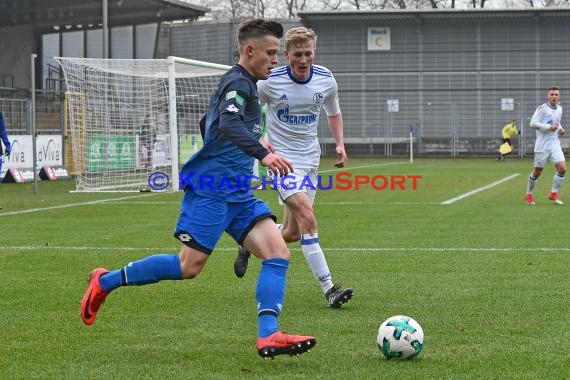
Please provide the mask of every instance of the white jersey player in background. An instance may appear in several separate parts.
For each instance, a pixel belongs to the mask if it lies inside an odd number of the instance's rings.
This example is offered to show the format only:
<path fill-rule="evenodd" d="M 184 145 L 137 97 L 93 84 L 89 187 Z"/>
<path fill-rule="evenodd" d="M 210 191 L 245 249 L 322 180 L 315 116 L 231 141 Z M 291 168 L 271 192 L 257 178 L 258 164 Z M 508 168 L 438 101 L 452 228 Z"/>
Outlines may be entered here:
<path fill-rule="evenodd" d="M 313 30 L 303 27 L 297 27 L 287 31 L 285 38 L 285 56 L 289 64 L 275 69 L 267 80 L 258 81 L 259 96 L 261 105 L 267 104 L 267 122 L 268 138 L 278 154 L 290 160 L 296 170 L 284 180 L 285 186 L 277 186 L 280 202 L 284 203 L 284 217 L 280 232 L 287 243 L 301 240 L 302 252 L 324 294 L 329 307 L 339 308 L 352 297 L 353 291 L 334 283 L 325 257 L 321 248 L 318 235 L 317 222 L 313 209 L 316 192 L 316 188 L 300 185 L 309 181 L 316 187 L 321 152 L 317 132 L 321 108 L 325 110 L 329 126 L 336 143 L 337 167 L 343 167 L 348 158 L 344 149 L 343 119 L 339 104 L 337 84 L 332 74 L 327 68 L 313 64 L 317 37 Z M 244 248 L 240 248 L 234 266 L 236 276 L 241 277 L 246 273 L 249 254 Z M 282 184 L 280 178 L 276 184 Z"/>
<path fill-rule="evenodd" d="M 548 196 L 548 199 L 553 200 L 555 204 L 559 205 L 563 204 L 558 194 L 559 188 L 565 178 L 566 164 L 564 155 L 561 146 L 559 136 L 565 134 L 565 129 L 561 126 L 562 108 L 558 103 L 560 98 L 560 89 L 556 86 L 548 87 L 547 98 L 547 102 L 539 106 L 534 113 L 530 122 L 530 127 L 536 129 L 536 140 L 534 150 L 534 167 L 529 177 L 527 191 L 525 199 L 529 205 L 535 205 L 534 194 L 534 188 L 548 159 L 554 164 L 556 170 L 551 191 Z"/>

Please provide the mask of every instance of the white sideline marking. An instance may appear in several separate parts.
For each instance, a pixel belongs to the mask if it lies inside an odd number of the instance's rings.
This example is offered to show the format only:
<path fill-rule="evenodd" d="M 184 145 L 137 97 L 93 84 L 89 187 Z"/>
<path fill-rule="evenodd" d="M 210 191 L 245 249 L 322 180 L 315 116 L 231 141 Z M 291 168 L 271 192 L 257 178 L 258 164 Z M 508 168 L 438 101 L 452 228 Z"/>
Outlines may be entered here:
<path fill-rule="evenodd" d="M 180 205 L 181 201 L 133 201 L 117 201 L 114 200 L 107 202 L 107 204 L 112 205 L 120 204 L 125 205 L 152 205 L 171 204 Z"/>
<path fill-rule="evenodd" d="M 153 193 L 151 194 L 147 194 L 117 198 L 76 203 L 40 208 L 0 213 L 0 217 L 5 216 L 45 211 L 49 210 L 65 208 L 79 206 L 90 205 L 102 203 L 109 203 L 113 202 L 120 203 L 120 201 L 141 197 L 156 195 L 161 193 Z M 392 162 L 390 163 L 383 163 L 351 167 L 340 168 L 321 171 L 320 173 L 334 172 L 352 169 L 386 166 L 406 164 L 408 162 Z M 148 202 L 148 204 L 157 204 L 180 203 L 180 200 L 175 202 Z"/>
<path fill-rule="evenodd" d="M 380 203 L 378 202 L 359 202 L 356 201 L 352 202 L 319 202 L 318 205 L 332 205 L 336 206 L 341 205 L 377 205 Z M 426 205 L 435 204 L 439 205 L 441 203 L 437 202 L 384 202 L 386 203 L 382 203 L 382 205 Z M 272 203 L 270 202 L 265 202 L 268 203 Z"/>
<path fill-rule="evenodd" d="M 86 202 L 66 204 L 41 208 L 37 208 L 10 212 L 6 212 L 0 213 L 0 216 L 16 215 L 43 211 L 73 207 L 78 206 L 90 205 L 102 203 L 118 201 L 128 199 L 142 197 L 147 197 L 155 194 L 144 194 L 142 195 L 130 196 L 126 197 L 107 199 L 90 201 Z"/>
<path fill-rule="evenodd" d="M 381 252 L 478 252 L 569 252 L 570 248 L 537 247 L 535 248 L 526 247 L 520 248 L 495 248 L 491 247 L 487 248 L 475 247 L 459 247 L 453 248 L 447 247 L 443 248 L 425 247 L 400 247 L 385 247 L 357 248 L 335 248 L 327 247 L 326 251 L 357 253 L 370 252 L 374 253 Z M 2 250 L 38 250 L 83 251 L 169 251 L 176 250 L 178 246 L 162 247 L 106 247 L 84 246 L 45 246 L 3 246 Z M 236 251 L 237 247 L 216 248 L 215 251 Z M 291 249 L 294 251 L 300 251 L 300 249 Z"/>
<path fill-rule="evenodd" d="M 516 173 L 509 176 L 482 187 L 473 190 L 453 198 L 449 199 L 445 201 L 441 202 L 441 204 L 446 205 L 451 204 L 457 201 L 461 200 L 479 192 L 492 188 L 502 183 L 512 179 L 520 175 L 520 173 Z"/>

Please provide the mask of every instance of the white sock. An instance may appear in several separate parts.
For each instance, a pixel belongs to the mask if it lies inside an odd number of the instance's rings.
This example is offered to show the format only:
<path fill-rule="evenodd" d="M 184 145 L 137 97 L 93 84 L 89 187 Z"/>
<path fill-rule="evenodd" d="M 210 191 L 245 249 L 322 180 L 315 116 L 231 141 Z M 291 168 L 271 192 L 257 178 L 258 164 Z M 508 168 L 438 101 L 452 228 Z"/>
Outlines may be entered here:
<path fill-rule="evenodd" d="M 557 193 L 559 188 L 563 182 L 565 178 L 564 176 L 560 176 L 560 175 L 557 171 L 554 175 L 552 190 L 551 191 L 555 193 Z"/>
<path fill-rule="evenodd" d="M 281 231 L 283 228 L 283 224 L 276 224 L 278 230 Z"/>
<path fill-rule="evenodd" d="M 533 194 L 534 189 L 537 182 L 537 178 L 535 178 L 530 174 L 528 180 L 527 193 Z"/>
<path fill-rule="evenodd" d="M 305 234 L 301 236 L 301 247 L 305 258 L 310 267 L 315 278 L 319 282 L 324 293 L 333 287 L 332 278 L 328 265 L 319 243 L 318 233 L 312 234 Z"/>

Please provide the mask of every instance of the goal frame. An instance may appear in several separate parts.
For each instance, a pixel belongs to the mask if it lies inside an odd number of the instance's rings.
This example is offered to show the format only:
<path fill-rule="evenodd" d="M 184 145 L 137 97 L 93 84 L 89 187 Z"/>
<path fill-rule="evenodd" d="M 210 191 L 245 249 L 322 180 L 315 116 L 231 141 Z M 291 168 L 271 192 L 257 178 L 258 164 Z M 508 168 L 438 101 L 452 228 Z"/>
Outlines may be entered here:
<path fill-rule="evenodd" d="M 187 155 L 195 154 L 200 148 L 199 120 L 209 105 L 211 95 L 220 79 L 232 66 L 172 56 L 159 59 L 114 59 L 71 57 L 54 57 L 61 66 L 66 83 L 65 112 L 65 130 L 70 132 L 71 163 L 76 169 L 76 192 L 124 192 L 157 191 L 175 192 L 180 190 L 179 170 Z M 130 148 L 134 148 L 135 166 L 121 174 L 122 167 L 109 167 L 106 160 L 103 171 L 87 167 L 92 160 L 88 157 L 86 140 L 88 135 L 103 136 L 105 145 L 101 157 L 98 144 L 93 152 L 104 160 L 118 156 L 109 143 L 109 136 L 124 136 L 134 137 L 134 142 L 118 142 L 119 150 L 122 145 L 127 156 Z M 140 150 L 139 135 L 149 119 L 144 113 L 153 120 L 144 139 L 146 147 L 154 146 L 148 154 L 154 158 L 154 148 L 159 149 L 158 161 L 142 164 L 138 161 L 143 155 Z M 150 180 L 154 178 L 165 178 L 164 187 L 154 188 Z M 199 97 L 189 102 L 188 97 L 193 97 L 196 84 Z M 188 137 L 192 138 L 193 153 L 188 150 Z M 130 94 L 129 87 L 132 83 L 139 87 Z M 162 131 L 162 140 L 156 142 L 157 131 Z M 108 129 L 107 125 L 115 125 L 115 129 Z M 139 88 L 143 97 L 138 98 Z M 167 156 L 160 155 L 166 151 Z M 103 116 L 106 122 L 101 122 Z M 121 125 L 125 122 L 123 131 Z M 202 76 L 206 82 L 202 83 Z"/>

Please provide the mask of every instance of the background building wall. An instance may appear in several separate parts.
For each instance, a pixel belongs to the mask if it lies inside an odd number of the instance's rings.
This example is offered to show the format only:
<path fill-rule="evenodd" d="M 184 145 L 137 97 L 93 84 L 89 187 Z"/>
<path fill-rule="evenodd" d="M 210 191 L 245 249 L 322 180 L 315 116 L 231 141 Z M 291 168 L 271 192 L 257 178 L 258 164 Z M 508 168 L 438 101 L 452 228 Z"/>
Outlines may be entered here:
<path fill-rule="evenodd" d="M 301 20 L 283 21 L 285 29 L 306 24 L 318 33 L 316 62 L 332 70 L 339 85 L 339 94 L 345 122 L 345 133 L 349 153 L 367 155 L 407 155 L 409 151 L 409 135 L 411 130 L 420 155 L 494 155 L 498 146 L 502 126 L 514 118 L 523 128 L 523 134 L 517 142 L 515 154 L 524 155 L 531 153 L 535 134 L 528 126 L 532 114 L 537 106 L 545 100 L 546 88 L 554 84 L 561 86 L 563 104 L 566 90 L 570 88 L 570 16 L 569 10 L 543 11 L 533 10 L 516 11 L 490 11 L 486 10 L 422 12 L 332 12 L 301 14 Z M 168 49 L 161 49 L 173 55 L 231 65 L 237 61 L 237 47 L 235 41 L 236 22 L 228 23 L 197 23 L 173 25 L 169 30 Z M 390 27 L 391 50 L 370 52 L 367 47 L 368 30 L 372 27 Z M 318 127 L 324 153 L 333 153 L 333 142 L 324 116 Z M 388 102 L 397 100 L 399 112 L 389 112 Z M 502 109 L 502 99 L 512 99 L 512 110 Z"/>
<path fill-rule="evenodd" d="M 536 107 L 545 100 L 546 88 L 551 85 L 561 85 L 563 104 L 565 89 L 570 88 L 570 68 L 567 64 L 570 58 L 570 14 L 562 12 L 442 12 L 438 14 L 405 12 L 399 14 L 379 13 L 362 17 L 355 13 L 343 15 L 324 14 L 315 20 L 310 16 L 301 19 L 318 33 L 317 62 L 331 68 L 338 82 L 341 101 L 346 124 L 345 133 L 349 141 L 361 143 L 352 147 L 353 152 L 383 154 L 387 155 L 406 154 L 408 145 L 393 143 L 406 137 L 413 126 L 420 154 L 468 155 L 494 154 L 498 143 L 502 126 L 514 118 L 524 127 L 523 145 L 518 154 L 533 152 L 534 131 L 528 128 L 529 120 Z M 391 49 L 386 51 L 367 51 L 367 36 L 369 27 L 389 27 L 391 32 Z M 387 100 L 398 99 L 400 112 L 389 113 Z M 512 111 L 502 111 L 501 102 L 503 98 L 513 99 Z M 322 135 L 330 138 L 327 129 L 323 124 Z"/>
<path fill-rule="evenodd" d="M 30 88 L 30 55 L 35 52 L 33 28 L 27 25 L 20 26 L 13 26 L 0 28 L 0 87 L 11 87 Z"/>

